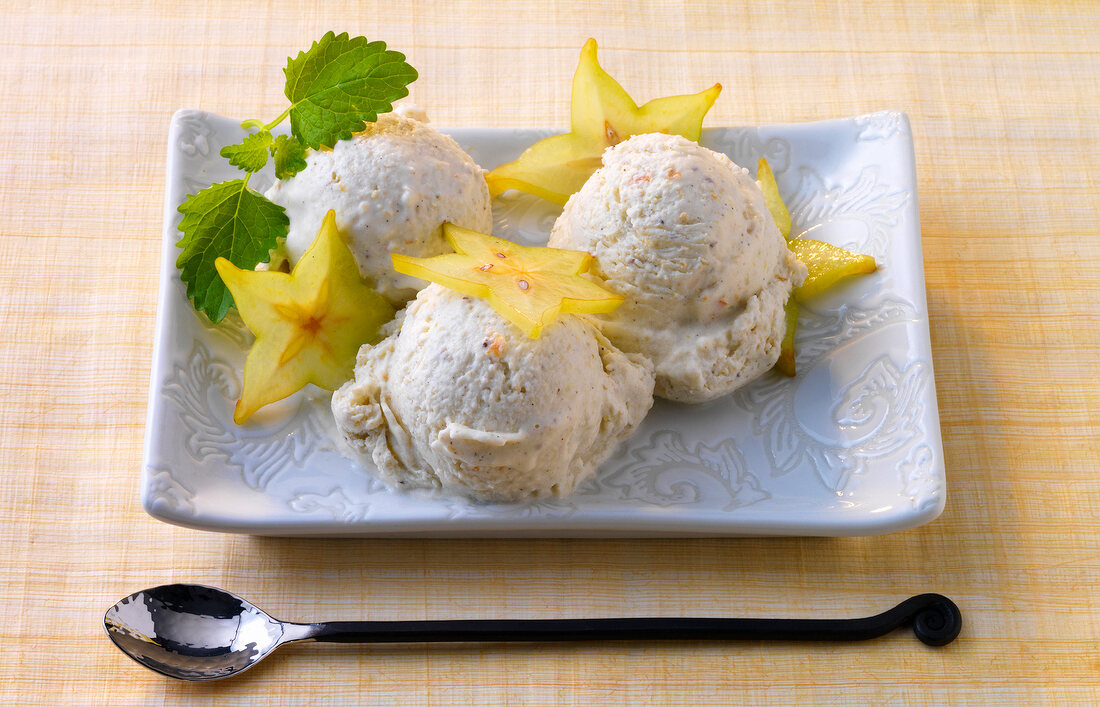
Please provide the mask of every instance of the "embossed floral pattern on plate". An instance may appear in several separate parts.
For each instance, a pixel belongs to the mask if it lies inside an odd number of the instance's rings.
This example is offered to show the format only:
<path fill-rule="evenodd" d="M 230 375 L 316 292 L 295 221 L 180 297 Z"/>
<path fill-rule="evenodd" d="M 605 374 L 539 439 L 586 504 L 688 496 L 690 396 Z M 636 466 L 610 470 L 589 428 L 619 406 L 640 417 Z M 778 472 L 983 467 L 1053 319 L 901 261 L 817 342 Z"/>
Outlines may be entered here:
<path fill-rule="evenodd" d="M 887 111 L 851 118 L 798 125 L 704 130 L 702 143 L 754 171 L 758 156 L 768 157 L 791 210 L 794 232 L 876 256 L 880 271 L 811 302 L 803 309 L 798 340 L 798 377 L 789 380 L 773 373 L 728 397 L 696 407 L 658 402 L 636 435 L 572 497 L 527 504 L 484 504 L 391 490 L 344 453 L 328 411 L 329 394 L 311 388 L 261 412 L 253 425 L 234 426 L 231 415 L 250 335 L 234 315 L 215 328 L 193 313 L 175 270 L 177 206 L 188 192 L 237 175 L 216 155 L 242 136 L 237 121 L 199 111 L 180 111 L 171 123 L 160 295 L 142 485 L 143 507 L 157 519 L 199 529 L 277 535 L 529 536 L 864 535 L 897 531 L 933 520 L 943 508 L 946 488 L 929 339 L 910 126 L 904 114 Z M 495 232 L 524 244 L 543 244 L 560 208 L 525 194 L 508 193 L 494 201 Z M 485 168 L 513 159 L 546 130 L 459 129 L 447 131 Z M 261 172 L 252 183 L 262 190 L 273 178 Z"/>

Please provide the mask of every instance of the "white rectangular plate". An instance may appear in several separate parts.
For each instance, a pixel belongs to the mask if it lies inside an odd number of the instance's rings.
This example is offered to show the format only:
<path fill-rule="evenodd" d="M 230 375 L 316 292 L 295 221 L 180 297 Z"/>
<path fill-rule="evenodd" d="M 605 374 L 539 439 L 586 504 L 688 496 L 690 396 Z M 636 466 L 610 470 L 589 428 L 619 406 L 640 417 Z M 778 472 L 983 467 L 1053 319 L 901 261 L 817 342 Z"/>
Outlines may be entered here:
<path fill-rule="evenodd" d="M 871 535 L 909 528 L 935 519 L 945 504 L 945 478 L 929 339 L 910 124 L 903 113 L 888 112 L 800 125 L 705 130 L 701 143 L 754 170 L 758 156 L 769 159 L 792 215 L 793 232 L 875 256 L 880 269 L 803 306 L 797 343 L 799 375 L 791 380 L 772 373 L 728 397 L 696 407 L 658 402 L 636 434 L 573 497 L 527 504 L 489 505 L 392 491 L 343 453 L 323 391 L 308 390 L 270 408 L 244 427 L 232 423 L 249 334 L 234 314 L 216 328 L 193 312 L 176 270 L 178 206 L 189 192 L 239 175 L 217 153 L 244 136 L 237 121 L 190 109 L 173 116 L 170 133 L 161 281 L 142 480 L 143 506 L 159 520 L 199 529 L 267 535 L 454 536 L 512 536 Z M 528 195 L 506 194 L 494 202 L 496 234 L 528 244 L 544 243 L 560 208 Z M 508 161 L 549 131 L 489 129 L 446 130 L 486 169 Z M 250 184 L 264 190 L 273 177 L 261 172 Z"/>

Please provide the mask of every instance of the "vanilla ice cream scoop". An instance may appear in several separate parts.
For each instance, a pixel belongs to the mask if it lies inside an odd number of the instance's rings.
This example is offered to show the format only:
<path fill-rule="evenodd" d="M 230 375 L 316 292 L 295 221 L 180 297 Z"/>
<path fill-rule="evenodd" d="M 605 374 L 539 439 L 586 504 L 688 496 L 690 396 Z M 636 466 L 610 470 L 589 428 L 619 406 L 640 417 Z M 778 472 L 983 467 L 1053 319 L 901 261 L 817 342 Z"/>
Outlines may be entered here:
<path fill-rule="evenodd" d="M 432 488 L 482 501 L 516 501 L 568 495 L 596 469 L 642 420 L 652 404 L 653 373 L 649 362 L 640 356 L 622 353 L 604 338 L 587 318 L 565 314 L 544 328 L 539 338 L 532 340 L 494 311 L 486 301 L 431 284 L 421 292 L 391 326 L 392 333 L 379 344 L 361 348 L 354 377 L 333 395 L 332 408 L 339 429 L 354 450 L 369 457 L 383 479 L 400 488 Z"/>
<path fill-rule="evenodd" d="M 290 178 L 276 182 L 266 194 L 270 200 L 285 207 L 290 225 L 285 247 L 291 263 L 296 263 L 312 242 L 328 210 L 335 209 L 338 228 L 345 234 L 361 272 L 390 303 L 399 307 L 425 285 L 423 281 L 393 271 L 389 255 L 394 252 L 425 258 L 450 251 L 440 229 L 444 221 L 482 232 L 490 232 L 492 224 L 491 203 L 483 170 L 449 137 L 415 119 L 394 113 L 384 114 L 351 139 L 340 141 L 330 150 L 312 150 L 307 158 L 307 168 Z"/>
<path fill-rule="evenodd" d="M 784 307 L 792 288 L 802 282 L 807 270 L 789 250 L 766 206 L 760 188 L 747 172 L 724 156 L 676 135 L 648 134 L 633 137 L 605 151 L 602 167 L 569 200 L 553 228 L 549 246 L 583 250 L 595 256 L 597 264 L 591 271 L 603 279 L 605 287 L 626 298 L 614 313 L 596 316 L 605 335 L 623 351 L 643 354 L 653 362 L 656 373 L 655 395 L 682 402 L 701 402 L 726 394 L 765 373 L 777 361 L 784 330 Z"/>

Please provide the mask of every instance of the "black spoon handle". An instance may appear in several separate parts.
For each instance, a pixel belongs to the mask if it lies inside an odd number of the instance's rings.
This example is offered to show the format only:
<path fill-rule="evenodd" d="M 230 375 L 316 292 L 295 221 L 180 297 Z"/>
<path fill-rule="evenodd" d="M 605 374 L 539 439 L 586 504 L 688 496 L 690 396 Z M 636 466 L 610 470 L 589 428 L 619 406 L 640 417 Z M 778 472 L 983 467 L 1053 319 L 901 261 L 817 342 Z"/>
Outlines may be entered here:
<path fill-rule="evenodd" d="M 557 641 L 637 640 L 768 640 L 791 641 L 854 641 L 876 638 L 911 622 L 916 636 L 928 646 L 943 646 L 954 640 L 961 630 L 962 617 L 957 605 L 945 596 L 929 593 L 909 598 L 890 610 L 871 617 L 843 619 L 707 618 L 611 618 L 589 619 L 382 621 L 341 621 L 313 625 L 316 631 L 311 637 L 318 641 L 355 643 Z"/>

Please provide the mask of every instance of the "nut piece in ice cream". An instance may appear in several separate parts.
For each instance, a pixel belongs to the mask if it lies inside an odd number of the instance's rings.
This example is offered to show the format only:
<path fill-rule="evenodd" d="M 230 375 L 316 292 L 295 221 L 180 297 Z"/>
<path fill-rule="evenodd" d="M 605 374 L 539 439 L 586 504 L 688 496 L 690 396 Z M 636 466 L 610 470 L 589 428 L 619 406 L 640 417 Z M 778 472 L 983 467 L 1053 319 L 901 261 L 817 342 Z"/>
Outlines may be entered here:
<path fill-rule="evenodd" d="M 428 488 L 481 501 L 516 501 L 568 495 L 597 468 L 641 421 L 652 404 L 653 369 L 642 356 L 624 354 L 607 341 L 587 319 L 574 315 L 562 316 L 546 327 L 538 339 L 529 338 L 494 311 L 486 301 L 433 284 L 423 290 L 390 327 L 392 333 L 379 344 L 361 348 L 354 378 L 332 396 L 335 421 L 352 448 L 370 458 L 384 481 L 401 488 Z"/>
<path fill-rule="evenodd" d="M 338 142 L 331 150 L 314 150 L 308 156 L 306 169 L 286 180 L 278 181 L 265 195 L 272 201 L 285 207 L 290 223 L 286 246 L 292 265 L 310 244 L 328 209 L 335 210 L 337 227 L 346 235 L 360 271 L 391 304 L 400 306 L 425 284 L 421 280 L 394 272 L 391 266 L 391 252 L 428 258 L 449 251 L 442 234 L 443 221 L 486 232 L 492 227 L 491 203 L 483 171 L 451 138 L 418 121 L 393 113 L 385 114 L 352 139 Z"/>
<path fill-rule="evenodd" d="M 552 232 L 549 246 L 589 251 L 598 261 L 592 272 L 603 279 L 606 288 L 624 296 L 624 302 L 614 313 L 596 316 L 605 335 L 623 351 L 645 354 L 656 367 L 655 395 L 682 402 L 700 402 L 725 395 L 766 372 L 777 362 L 785 327 L 784 307 L 793 287 L 801 283 L 807 271 L 790 252 L 765 203 L 763 193 L 747 172 L 722 155 L 678 136 L 650 134 L 634 137 L 605 152 L 602 166 L 567 203 Z"/>

